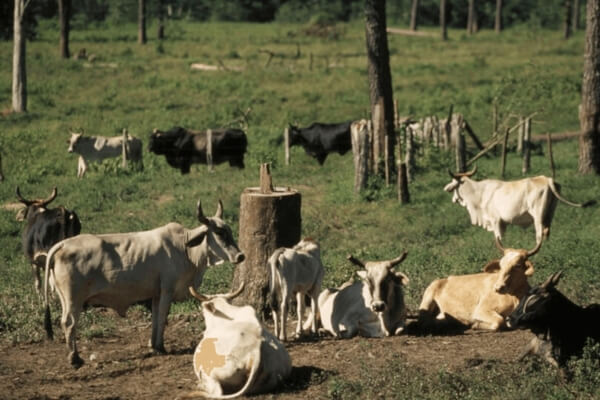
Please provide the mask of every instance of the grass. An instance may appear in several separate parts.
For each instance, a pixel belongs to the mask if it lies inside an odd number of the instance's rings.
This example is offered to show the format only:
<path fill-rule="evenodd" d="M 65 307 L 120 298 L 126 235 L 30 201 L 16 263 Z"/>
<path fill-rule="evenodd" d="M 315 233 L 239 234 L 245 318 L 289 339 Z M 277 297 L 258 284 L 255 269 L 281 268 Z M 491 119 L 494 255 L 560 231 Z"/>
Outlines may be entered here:
<path fill-rule="evenodd" d="M 55 202 L 76 210 L 82 220 L 83 232 L 102 233 L 150 229 L 172 221 L 195 226 L 194 203 L 200 198 L 207 213 L 213 212 L 218 198 L 224 200 L 225 218 L 237 233 L 241 191 L 258 183 L 258 164 L 271 161 L 274 184 L 295 187 L 302 193 L 303 234 L 321 241 L 326 286 L 340 285 L 355 271 L 344 259 L 349 252 L 363 259 L 393 258 L 406 249 L 410 254 L 400 268 L 411 279 L 406 298 L 409 309 L 415 310 L 425 287 L 436 277 L 479 271 L 486 262 L 498 256 L 490 233 L 470 225 L 466 210 L 454 204 L 442 189 L 449 179 L 445 169 L 453 165 L 452 155 L 427 148 L 410 189 L 412 202 L 402 207 L 395 198 L 395 190 L 374 179 L 361 197 L 352 195 L 353 169 L 351 156 L 330 155 L 323 168 L 297 148 L 292 149 L 292 167 L 284 167 L 280 138 L 287 123 L 333 122 L 368 117 L 369 104 L 363 21 L 340 25 L 341 36 L 335 41 L 303 35 L 303 26 L 284 24 L 206 23 L 170 22 L 163 43 L 151 39 L 145 47 L 135 44 L 136 26 L 98 27 L 72 32 L 71 52 L 84 48 L 98 57 L 94 63 L 59 59 L 57 31 L 50 22 L 41 21 L 39 41 L 27 43 L 29 113 L 1 116 L 0 148 L 6 181 L 0 185 L 0 204 L 16 202 L 14 191 L 18 184 L 26 197 L 46 197 L 56 185 L 60 194 Z M 503 129 L 515 123 L 517 114 L 536 113 L 532 133 L 577 131 L 583 58 L 583 37 L 581 32 L 567 42 L 561 39 L 560 32 L 516 29 L 498 35 L 485 30 L 472 37 L 451 29 L 448 43 L 434 38 L 389 36 L 394 94 L 402 115 L 445 115 L 450 104 L 464 116 L 482 140 L 490 138 L 492 102 L 498 103 Z M 87 134 L 117 135 L 125 128 L 146 143 L 153 128 L 167 129 L 176 125 L 197 129 L 224 126 L 236 121 L 249 108 L 247 168 L 239 171 L 222 164 L 209 174 L 205 166 L 193 166 L 191 175 L 183 176 L 167 165 L 164 159 L 145 152 L 143 171 L 121 170 L 116 160 L 93 166 L 82 181 L 76 178 L 76 157 L 66 152 L 70 129 L 84 128 Z M 560 204 L 555 215 L 551 237 L 533 261 L 537 270 L 531 281 L 536 284 L 558 269 L 566 270 L 560 289 L 580 305 L 600 301 L 600 253 L 596 251 L 600 228 L 599 207 L 582 210 Z M 0 341 L 42 341 L 40 310 L 28 266 L 20 247 L 21 224 L 14 220 L 14 211 L 0 208 Z M 459 377 L 446 372 L 424 378 L 398 362 L 382 375 L 401 374 L 409 378 L 392 389 L 401 397 L 439 398 L 440 390 L 447 390 L 446 398 L 499 398 L 505 389 L 516 398 L 540 397 L 517 365 L 496 365 Z M 553 145 L 558 179 L 567 198 L 577 201 L 600 198 L 599 177 L 577 175 L 577 143 L 573 141 Z M 367 368 L 360 382 L 346 382 L 337 377 L 329 377 L 330 398 L 377 397 L 370 388 L 385 383 Z M 0 42 L 0 109 L 10 108 L 12 42 Z M 228 290 L 234 267 L 228 265 L 208 271 L 201 289 L 208 293 Z M 111 319 L 89 310 L 80 322 L 83 336 L 102 336 L 111 331 Z M 548 398 L 570 398 L 546 369 L 534 371 L 534 383 L 553 390 Z M 505 245 L 530 248 L 534 245 L 533 229 L 509 228 Z M 193 72 L 188 68 L 193 61 L 244 68 L 242 72 Z M 499 177 L 499 159 L 479 160 L 478 178 Z M 531 175 L 549 174 L 548 160 L 541 153 L 532 157 Z M 508 157 L 506 179 L 520 179 L 520 159 L 512 152 Z M 192 302 L 175 305 L 173 312 L 197 312 Z M 587 390 L 573 383 L 574 397 L 589 398 Z M 507 380 L 490 383 L 489 377 L 500 369 Z M 263 48 L 277 53 L 268 67 Z M 102 67 L 103 63 L 116 63 L 118 68 Z"/>

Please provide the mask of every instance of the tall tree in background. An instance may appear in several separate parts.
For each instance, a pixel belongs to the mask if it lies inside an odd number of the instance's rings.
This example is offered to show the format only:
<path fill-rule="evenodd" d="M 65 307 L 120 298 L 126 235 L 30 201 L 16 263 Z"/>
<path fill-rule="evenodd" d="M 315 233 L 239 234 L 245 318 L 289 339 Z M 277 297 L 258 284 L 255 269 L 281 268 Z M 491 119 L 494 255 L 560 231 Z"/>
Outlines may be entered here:
<path fill-rule="evenodd" d="M 26 51 L 26 40 L 23 25 L 23 18 L 25 10 L 31 0 L 14 0 L 14 7 L 13 32 L 13 53 L 12 98 L 12 110 L 15 112 L 23 112 L 27 111 Z"/>
<path fill-rule="evenodd" d="M 58 8 L 60 31 L 60 41 L 59 45 L 60 49 L 60 54 L 62 58 L 70 58 L 69 45 L 70 19 L 71 9 L 71 0 L 58 0 Z"/>
<path fill-rule="evenodd" d="M 578 0 L 573 0 L 572 22 L 572 27 L 573 31 L 575 31 L 579 30 L 580 9 L 580 1 Z"/>
<path fill-rule="evenodd" d="M 581 133 L 579 140 L 579 172 L 585 174 L 594 172 L 600 175 L 600 26 L 599 22 L 600 16 L 600 0 L 587 0 L 586 21 L 586 32 L 582 89 L 582 99 L 579 114 Z"/>
<path fill-rule="evenodd" d="M 418 29 L 418 16 L 419 0 L 412 0 L 411 14 L 410 25 L 410 30 L 415 31 Z"/>
<path fill-rule="evenodd" d="M 503 1 L 501 0 L 496 0 L 496 4 L 495 25 L 495 30 L 496 34 L 501 32 L 503 28 L 502 21 L 502 15 Z"/>
<path fill-rule="evenodd" d="M 477 15 L 476 11 L 475 0 L 469 0 L 468 7 L 467 27 L 467 31 L 470 35 L 476 32 L 477 30 Z"/>
<path fill-rule="evenodd" d="M 139 0 L 138 19 L 138 44 L 146 44 L 147 40 L 146 33 L 146 4 L 145 0 Z"/>
<path fill-rule="evenodd" d="M 442 40 L 447 40 L 447 15 L 446 10 L 447 12 L 446 0 L 440 0 L 440 8 L 439 15 L 441 31 Z"/>
<path fill-rule="evenodd" d="M 157 33 L 157 39 L 160 40 L 164 39 L 164 32 L 165 26 L 164 28 L 165 14 L 165 7 L 164 0 L 158 0 L 158 19 L 159 21 Z"/>
<path fill-rule="evenodd" d="M 383 151 L 387 172 L 394 166 L 394 146 L 395 142 L 394 129 L 394 118 L 392 84 L 389 60 L 389 53 L 386 28 L 386 0 L 365 0 L 366 29 L 366 43 L 368 58 L 368 73 L 370 97 L 374 135 L 378 135 L 379 149 L 376 149 L 375 162 L 379 160 Z M 386 176 L 387 184 L 390 176 Z"/>
<path fill-rule="evenodd" d="M 565 15 L 564 24 L 564 38 L 567 39 L 571 36 L 572 32 L 572 0 L 564 0 Z"/>

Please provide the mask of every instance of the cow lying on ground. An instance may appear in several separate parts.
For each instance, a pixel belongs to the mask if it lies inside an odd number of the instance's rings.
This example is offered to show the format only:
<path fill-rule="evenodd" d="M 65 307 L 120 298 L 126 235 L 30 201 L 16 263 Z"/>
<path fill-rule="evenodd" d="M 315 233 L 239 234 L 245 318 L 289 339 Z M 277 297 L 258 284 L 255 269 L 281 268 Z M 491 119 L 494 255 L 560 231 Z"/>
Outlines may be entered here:
<path fill-rule="evenodd" d="M 291 369 L 291 361 L 288 353 L 283 344 L 269 332 L 259 321 L 253 307 L 249 306 L 238 307 L 230 304 L 230 300 L 241 292 L 244 284 L 236 292 L 226 295 L 202 296 L 191 287 L 189 292 L 201 302 L 202 312 L 206 326 L 202 339 L 196 348 L 193 360 L 194 369 L 199 381 L 199 390 L 179 397 L 180 399 L 202 397 L 221 399 L 271 391 L 290 375 Z"/>
<path fill-rule="evenodd" d="M 40 272 L 44 267 L 47 253 L 54 244 L 66 238 L 74 236 L 79 234 L 81 230 L 80 220 L 74 211 L 70 211 L 62 206 L 50 210 L 47 206 L 57 197 L 57 190 L 55 187 L 49 197 L 45 199 L 40 199 L 28 200 L 23 198 L 18 187 L 16 189 L 16 195 L 19 201 L 25 205 L 25 208 L 19 211 L 17 215 L 17 221 L 26 221 L 22 234 L 22 247 L 25 255 L 30 262 L 35 281 L 35 288 L 41 296 L 41 283 Z"/>
<path fill-rule="evenodd" d="M 140 232 L 96 235 L 85 234 L 64 240 L 52 247 L 48 254 L 45 273 L 45 297 L 46 309 L 45 326 L 48 336 L 52 338 L 52 330 L 47 288 L 49 274 L 53 273 L 62 308 L 61 324 L 64 331 L 71 364 L 77 368 L 84 362 L 79 356 L 76 345 L 76 327 L 79 316 L 85 305 L 110 307 L 123 317 L 130 305 L 146 300 L 152 299 L 152 324 L 151 347 L 159 353 L 165 353 L 163 335 L 171 302 L 185 299 L 188 295 L 188 286 L 199 287 L 210 255 L 222 260 L 226 260 L 237 264 L 244 260 L 244 254 L 239 250 L 229 227 L 222 219 L 223 208 L 220 200 L 214 217 L 205 217 L 199 201 L 197 205 L 197 216 L 200 226 L 189 230 L 177 223 L 171 223 L 153 230 Z"/>
<path fill-rule="evenodd" d="M 75 133 L 71 132 L 71 137 L 68 141 L 69 146 L 68 150 L 69 154 L 74 152 L 80 155 L 78 161 L 78 170 L 77 177 L 82 178 L 87 170 L 87 162 L 100 162 L 107 158 L 113 158 L 122 156 L 123 148 L 123 136 L 110 137 L 98 136 L 86 136 L 82 133 Z M 142 164 L 142 142 L 138 139 L 132 136 L 128 135 L 126 146 L 128 160 Z"/>
<path fill-rule="evenodd" d="M 494 233 L 496 238 L 502 239 L 508 223 L 524 227 L 534 224 L 537 243 L 542 241 L 544 231 L 549 234 L 549 230 L 558 200 L 574 207 L 586 207 L 595 203 L 592 201 L 582 204 L 573 203 L 560 196 L 560 185 L 551 178 L 543 176 L 528 178 L 510 182 L 488 179 L 477 182 L 469 178 L 476 172 L 476 167 L 472 172 L 451 174 L 453 180 L 445 186 L 444 190 L 453 193 L 452 201 L 468 209 L 472 225 L 478 225 Z"/>
<path fill-rule="evenodd" d="M 311 299 L 311 312 L 309 322 L 311 331 L 314 335 L 317 330 L 316 317 L 318 313 L 318 299 L 324 274 L 324 269 L 321 261 L 319 244 L 309 239 L 303 239 L 292 248 L 277 248 L 268 261 L 270 275 L 269 290 L 270 304 L 273 316 L 275 334 L 280 340 L 287 341 L 286 324 L 289 304 L 296 293 L 297 313 L 298 318 L 296 332 L 296 336 L 300 337 L 302 333 L 302 317 L 304 313 L 304 301 L 307 294 Z"/>
<path fill-rule="evenodd" d="M 583 348 L 589 339 L 600 342 L 600 304 L 593 304 L 583 307 L 577 306 L 555 288 L 563 272 L 553 273 L 543 284 L 529 290 L 527 294 L 521 298 L 517 308 L 507 317 L 507 324 L 511 327 L 529 329 L 537 335 L 526 348 L 521 357 L 531 353 L 540 353 L 552 364 L 556 366 L 563 366 L 572 356 L 581 356 Z M 546 351 L 543 345 L 548 340 L 552 346 L 550 352 Z M 538 348 L 541 342 L 542 346 L 541 350 Z"/>
<path fill-rule="evenodd" d="M 403 288 L 409 281 L 406 275 L 393 269 L 405 259 L 407 253 L 405 252 L 400 256 L 390 261 L 371 261 L 365 263 L 349 255 L 348 260 L 360 268 L 358 274 L 361 280 L 357 282 L 348 282 L 337 289 L 326 289 L 319 295 L 319 307 L 322 325 L 324 329 L 336 338 L 350 338 L 358 334 L 365 337 L 381 337 L 400 334 L 404 330 L 406 315 Z"/>
<path fill-rule="evenodd" d="M 435 329 L 437 324 L 445 325 L 447 317 L 471 328 L 496 331 L 505 327 L 505 318 L 517 307 L 520 298 L 526 294 L 530 287 L 526 279 L 534 273 L 534 267 L 529 258 L 538 252 L 543 242 L 539 242 L 533 250 L 503 248 L 500 241 L 496 238 L 496 245 L 503 254 L 502 259 L 490 261 L 483 269 L 483 273 L 453 276 L 433 281 L 425 291 L 419 309 L 419 324 L 422 329 L 427 330 Z"/>
<path fill-rule="evenodd" d="M 148 150 L 158 155 L 164 155 L 169 165 L 180 170 L 183 175 L 190 172 L 191 163 L 207 164 L 207 132 L 189 130 L 179 127 L 175 127 L 165 132 L 155 129 L 150 137 Z M 233 167 L 244 168 L 244 156 L 247 146 L 246 134 L 241 129 L 217 129 L 212 131 L 212 163 L 216 165 L 227 162 Z"/>
<path fill-rule="evenodd" d="M 289 126 L 290 146 L 301 145 L 307 154 L 317 159 L 320 165 L 323 165 L 328 154 L 332 152 L 337 152 L 342 155 L 351 150 L 351 135 L 350 128 L 352 121 L 341 123 L 334 123 L 332 124 L 315 122 L 306 128 L 299 128 L 291 125 Z"/>

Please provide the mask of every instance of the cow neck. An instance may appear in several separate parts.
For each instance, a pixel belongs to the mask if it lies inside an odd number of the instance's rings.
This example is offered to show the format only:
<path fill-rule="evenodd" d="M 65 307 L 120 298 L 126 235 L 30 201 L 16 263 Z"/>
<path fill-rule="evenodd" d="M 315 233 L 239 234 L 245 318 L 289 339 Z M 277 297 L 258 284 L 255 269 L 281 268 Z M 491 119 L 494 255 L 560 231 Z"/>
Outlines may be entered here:
<path fill-rule="evenodd" d="M 201 269 L 206 267 L 208 263 L 208 251 L 210 251 L 208 247 L 208 232 L 207 234 L 199 246 L 189 247 L 184 244 L 184 247 L 187 259 L 196 267 Z"/>

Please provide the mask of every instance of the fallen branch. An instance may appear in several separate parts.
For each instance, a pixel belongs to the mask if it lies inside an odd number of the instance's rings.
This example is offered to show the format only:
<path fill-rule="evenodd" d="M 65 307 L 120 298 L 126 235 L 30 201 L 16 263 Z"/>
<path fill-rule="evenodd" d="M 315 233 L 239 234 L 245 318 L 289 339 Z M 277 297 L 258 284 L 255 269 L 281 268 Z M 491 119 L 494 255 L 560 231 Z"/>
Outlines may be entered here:
<path fill-rule="evenodd" d="M 426 32 L 418 31 L 414 31 L 406 29 L 392 28 L 387 28 L 387 32 L 393 34 L 412 36 L 429 37 L 438 37 L 435 34 Z"/>

